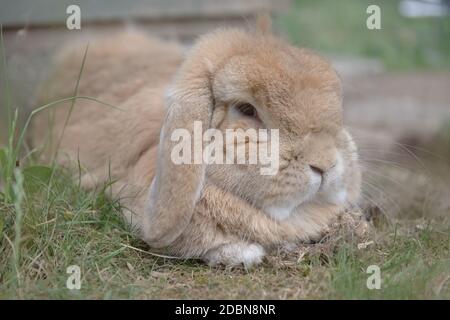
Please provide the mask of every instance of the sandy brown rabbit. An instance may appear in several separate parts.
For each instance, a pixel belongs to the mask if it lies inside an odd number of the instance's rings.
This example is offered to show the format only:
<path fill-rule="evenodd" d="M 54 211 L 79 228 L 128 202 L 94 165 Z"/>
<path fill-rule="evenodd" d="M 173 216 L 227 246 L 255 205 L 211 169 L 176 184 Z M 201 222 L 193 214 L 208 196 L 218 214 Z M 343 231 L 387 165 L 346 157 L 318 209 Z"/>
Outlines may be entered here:
<path fill-rule="evenodd" d="M 279 245 L 317 239 L 337 215 L 358 200 L 360 188 L 360 172 L 356 147 L 350 135 L 343 127 L 341 86 L 339 78 L 329 62 L 308 50 L 297 48 L 277 38 L 267 31 L 247 31 L 235 29 L 221 29 L 200 38 L 184 58 L 181 46 L 146 37 L 136 32 L 126 33 L 109 38 L 91 41 L 77 95 L 90 96 L 117 106 L 122 110 L 111 109 L 93 101 L 80 99 L 76 101 L 62 139 L 58 144 L 71 103 L 54 109 L 52 115 L 42 114 L 35 121 L 31 135 L 34 146 L 45 148 L 50 156 L 59 145 L 58 161 L 67 167 L 80 161 L 85 171 L 81 182 L 88 189 L 112 179 L 114 197 L 120 198 L 128 221 L 134 225 L 139 235 L 153 248 L 186 258 L 200 258 L 212 265 L 220 264 L 249 266 L 259 262 L 267 251 Z M 176 143 L 170 138 L 173 131 L 181 127 L 193 133 L 194 121 L 201 121 L 203 128 L 232 129 L 262 128 L 279 130 L 279 171 L 274 175 L 260 175 L 260 164 L 175 164 L 170 157 Z M 63 50 L 58 57 L 54 74 L 40 95 L 41 103 L 72 95 L 85 46 L 73 45 Z"/>

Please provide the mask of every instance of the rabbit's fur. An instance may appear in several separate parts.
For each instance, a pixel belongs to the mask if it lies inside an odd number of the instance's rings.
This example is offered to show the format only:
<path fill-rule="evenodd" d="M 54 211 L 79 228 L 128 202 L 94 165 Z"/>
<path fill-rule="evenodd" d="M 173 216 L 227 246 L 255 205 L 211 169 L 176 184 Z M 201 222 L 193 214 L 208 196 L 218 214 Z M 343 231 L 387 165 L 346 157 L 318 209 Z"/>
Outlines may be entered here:
<path fill-rule="evenodd" d="M 60 144 L 59 140 L 69 111 L 69 102 L 36 119 L 31 137 L 35 146 L 45 146 L 49 156 L 59 146 L 58 161 L 67 167 L 80 161 L 84 169 L 82 183 L 87 189 L 114 179 L 113 195 L 120 198 L 128 221 L 135 226 L 140 236 L 153 247 L 174 255 L 200 258 L 212 265 L 219 264 L 248 266 L 260 262 L 266 251 L 278 245 L 319 239 L 336 215 L 358 201 L 360 186 L 360 174 L 356 147 L 342 123 L 342 97 L 340 80 L 328 61 L 307 50 L 296 48 L 265 32 L 221 29 L 200 38 L 184 59 L 182 47 L 133 32 L 91 42 L 77 95 L 94 97 L 123 109 L 118 111 L 90 100 L 77 99 Z M 259 175 L 259 165 L 175 165 L 169 157 L 174 143 L 168 139 L 175 128 L 185 128 L 191 132 L 194 120 L 202 121 L 204 128 L 277 128 L 280 136 L 280 171 L 274 176 Z M 69 46 L 58 56 L 55 73 L 40 95 L 41 103 L 72 95 L 84 50 L 84 46 Z M 240 101 L 251 103 L 258 111 L 258 119 L 235 113 L 235 104 Z M 317 169 L 324 171 L 321 187 L 317 187 Z M 48 130 L 50 118 L 53 130 Z"/>

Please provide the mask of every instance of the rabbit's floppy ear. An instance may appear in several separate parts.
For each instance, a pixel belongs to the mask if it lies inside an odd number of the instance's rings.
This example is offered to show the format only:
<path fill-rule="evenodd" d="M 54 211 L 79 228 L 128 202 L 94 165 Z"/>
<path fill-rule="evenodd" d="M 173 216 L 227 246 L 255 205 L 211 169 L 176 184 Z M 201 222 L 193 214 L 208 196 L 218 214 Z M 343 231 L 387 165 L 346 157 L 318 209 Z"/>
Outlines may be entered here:
<path fill-rule="evenodd" d="M 142 232 L 145 241 L 153 247 L 158 248 L 170 245 L 184 230 L 190 221 L 197 201 L 202 190 L 205 173 L 205 166 L 202 161 L 189 164 L 177 164 L 172 161 L 171 156 L 173 148 L 178 142 L 171 139 L 172 133 L 177 129 L 188 130 L 192 139 L 201 139 L 193 142 L 194 147 L 197 143 L 202 143 L 202 137 L 194 137 L 194 122 L 198 121 L 202 122 L 202 131 L 207 130 L 210 126 L 214 103 L 211 91 L 210 72 L 207 61 L 203 59 L 193 61 L 188 59 L 182 66 L 172 86 L 167 95 L 167 110 L 166 117 L 161 130 L 156 173 L 151 185 L 149 198 L 142 222 Z M 191 157 L 193 161 L 194 148 Z"/>

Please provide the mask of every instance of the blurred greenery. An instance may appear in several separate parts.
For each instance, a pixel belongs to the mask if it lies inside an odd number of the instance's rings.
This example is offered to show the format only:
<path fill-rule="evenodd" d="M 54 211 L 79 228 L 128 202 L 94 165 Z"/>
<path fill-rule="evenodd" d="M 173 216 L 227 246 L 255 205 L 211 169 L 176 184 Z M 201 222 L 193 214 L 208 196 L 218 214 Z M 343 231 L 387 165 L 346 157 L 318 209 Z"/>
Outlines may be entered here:
<path fill-rule="evenodd" d="M 388 69 L 412 69 L 425 68 L 438 69 L 450 67 L 450 16 L 418 18 L 407 18 L 400 15 L 398 8 L 399 1 L 387 0 L 342 0 L 338 1 L 320 0 L 294 0 L 293 9 L 289 12 L 278 16 L 275 22 L 278 27 L 287 34 L 292 41 L 298 45 L 308 47 L 326 54 L 357 55 L 380 59 Z M 377 4 L 381 10 L 381 30 L 369 30 L 366 26 L 366 21 L 369 15 L 365 11 L 370 4 Z"/>

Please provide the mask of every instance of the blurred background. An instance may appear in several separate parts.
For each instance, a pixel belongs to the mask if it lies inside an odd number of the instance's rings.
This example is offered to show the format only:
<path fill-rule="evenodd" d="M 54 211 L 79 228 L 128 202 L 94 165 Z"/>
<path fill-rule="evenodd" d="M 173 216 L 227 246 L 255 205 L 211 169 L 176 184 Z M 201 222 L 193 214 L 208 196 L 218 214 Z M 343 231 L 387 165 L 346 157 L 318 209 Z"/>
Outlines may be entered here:
<path fill-rule="evenodd" d="M 450 215 L 450 0 L 406 0 L 390 1 L 342 0 L 338 1 L 324 0 L 226 0 L 130 0 L 126 1 L 110 0 L 62 0 L 16 1 L 0 0 L 0 21 L 3 29 L 4 47 L 1 54 L 5 61 L 0 70 L 0 145 L 6 141 L 6 102 L 18 108 L 21 117 L 25 118 L 33 107 L 34 92 L 50 71 L 52 54 L 66 41 L 92 35 L 107 35 L 124 28 L 139 28 L 153 35 L 182 42 L 188 47 L 197 36 L 220 26 L 251 26 L 256 13 L 269 12 L 273 15 L 275 32 L 299 46 L 308 47 L 328 57 L 341 75 L 344 86 L 345 121 L 357 140 L 365 173 L 363 204 L 368 211 L 387 212 L 392 216 Z M 81 30 L 67 30 L 66 25 L 66 7 L 75 3 L 81 8 Z M 367 11 L 368 5 L 379 5 L 381 16 L 381 30 L 368 30 L 366 21 L 370 15 Z"/>

